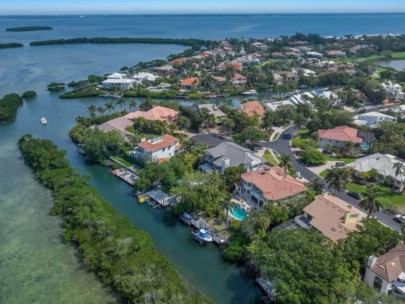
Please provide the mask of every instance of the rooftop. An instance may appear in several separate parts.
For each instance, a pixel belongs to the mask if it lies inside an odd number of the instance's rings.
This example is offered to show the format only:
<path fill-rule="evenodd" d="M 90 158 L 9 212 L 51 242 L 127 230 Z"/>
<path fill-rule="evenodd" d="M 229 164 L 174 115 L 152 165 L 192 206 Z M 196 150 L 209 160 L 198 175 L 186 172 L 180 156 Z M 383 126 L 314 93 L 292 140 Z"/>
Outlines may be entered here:
<path fill-rule="evenodd" d="M 402 272 L 405 272 L 405 245 L 400 244 L 395 247 L 384 254 L 377 258 L 376 262 L 370 268 L 377 274 L 382 278 L 388 282 L 393 282 L 399 277 Z"/>
<path fill-rule="evenodd" d="M 187 78 L 182 81 L 182 85 L 197 85 L 199 83 L 199 79 L 196 77 L 189 77 L 191 78 Z"/>
<path fill-rule="evenodd" d="M 271 167 L 270 169 L 264 170 L 259 170 L 242 174 L 241 177 L 244 181 L 251 183 L 261 190 L 264 198 L 268 200 L 275 201 L 283 199 L 297 195 L 306 191 L 307 189 L 303 183 L 296 179 L 288 175 L 286 175 L 283 169 L 279 167 Z"/>
<path fill-rule="evenodd" d="M 260 117 L 263 117 L 265 113 L 265 110 L 261 103 L 258 101 L 252 101 L 248 102 L 241 104 L 241 111 L 245 113 L 249 116 L 253 116 L 256 115 Z"/>
<path fill-rule="evenodd" d="M 180 140 L 170 135 L 164 135 L 161 137 L 157 137 L 147 141 L 139 143 L 138 146 L 143 148 L 145 151 L 149 152 L 153 152 L 158 151 L 164 148 L 175 145 Z"/>
<path fill-rule="evenodd" d="M 322 129 L 318 130 L 319 138 L 326 139 L 336 140 L 339 141 L 348 142 L 361 143 L 363 142 L 362 138 L 358 137 L 358 131 L 357 129 L 345 126 L 340 126 L 333 129 L 323 130 Z"/>
<path fill-rule="evenodd" d="M 120 117 L 108 121 L 96 127 L 100 130 L 104 132 L 116 131 L 120 133 L 120 134 L 124 136 L 129 134 L 131 133 L 126 131 L 126 127 L 133 126 L 133 121 L 130 120 L 124 117 Z"/>
<path fill-rule="evenodd" d="M 123 116 L 128 119 L 136 119 L 142 117 L 147 120 L 154 121 L 163 121 L 168 120 L 171 118 L 177 117 L 178 113 L 178 112 L 172 109 L 160 106 L 157 106 L 147 111 L 139 111 L 128 113 L 127 115 Z"/>
<path fill-rule="evenodd" d="M 344 201 L 336 197 L 329 194 L 325 194 L 323 195 L 318 195 L 311 204 L 304 208 L 305 213 L 311 216 L 310 225 L 319 231 L 334 242 L 346 238 L 348 233 L 357 230 L 357 227 L 364 218 L 366 218 L 366 214 L 360 210 L 356 208 Z"/>

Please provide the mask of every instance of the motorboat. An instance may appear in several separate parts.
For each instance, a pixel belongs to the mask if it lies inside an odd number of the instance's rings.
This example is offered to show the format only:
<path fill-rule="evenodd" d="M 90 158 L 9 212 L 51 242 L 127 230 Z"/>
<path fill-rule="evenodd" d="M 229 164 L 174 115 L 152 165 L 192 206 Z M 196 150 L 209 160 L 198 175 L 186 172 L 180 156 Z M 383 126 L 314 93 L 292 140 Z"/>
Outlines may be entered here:
<path fill-rule="evenodd" d="M 194 237 L 199 241 L 202 242 L 212 242 L 213 240 L 212 236 L 204 229 L 200 229 L 199 231 L 195 232 L 193 232 Z"/>
<path fill-rule="evenodd" d="M 190 225 L 191 225 L 192 216 L 189 213 L 185 212 L 181 215 L 183 216 L 180 216 L 180 220 L 182 220 L 185 224 Z"/>
<path fill-rule="evenodd" d="M 41 118 L 41 124 L 46 125 L 47 123 L 47 122 L 46 118 L 42 117 L 44 118 Z"/>
<path fill-rule="evenodd" d="M 259 93 L 255 90 L 253 89 L 251 90 L 249 90 L 241 94 L 244 95 L 255 95 Z"/>

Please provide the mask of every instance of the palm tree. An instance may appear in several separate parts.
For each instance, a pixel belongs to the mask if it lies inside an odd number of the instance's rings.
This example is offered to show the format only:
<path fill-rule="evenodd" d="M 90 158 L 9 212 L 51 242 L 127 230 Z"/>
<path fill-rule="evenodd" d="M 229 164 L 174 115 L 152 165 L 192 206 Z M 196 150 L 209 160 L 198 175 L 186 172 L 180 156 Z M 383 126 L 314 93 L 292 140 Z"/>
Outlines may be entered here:
<path fill-rule="evenodd" d="M 312 189 L 317 195 L 322 194 L 323 190 L 324 184 L 322 180 L 319 176 L 315 176 L 308 184 L 308 187 Z"/>
<path fill-rule="evenodd" d="M 122 98 L 121 98 L 117 100 L 116 105 L 119 105 L 122 110 L 122 107 L 126 104 L 126 100 Z"/>
<path fill-rule="evenodd" d="M 393 166 L 393 167 L 395 170 L 395 178 L 397 181 L 397 176 L 401 174 L 405 171 L 405 168 L 404 163 L 400 162 L 396 162 Z"/>
<path fill-rule="evenodd" d="M 136 101 L 132 100 L 128 103 L 128 104 L 130 108 L 131 109 L 135 109 L 137 105 Z"/>
<path fill-rule="evenodd" d="M 89 116 L 93 119 L 95 119 L 96 115 L 97 107 L 95 105 L 91 105 L 87 107 L 87 112 L 88 110 Z"/>
<path fill-rule="evenodd" d="M 350 182 L 351 176 L 351 172 L 350 170 L 346 168 L 342 168 L 332 167 L 331 169 L 327 169 L 327 173 L 325 177 L 325 180 L 332 189 L 333 190 L 335 190 L 331 192 L 342 191 L 346 188 L 346 185 Z"/>
<path fill-rule="evenodd" d="M 282 154 L 284 155 L 281 155 L 279 166 L 285 170 L 286 172 L 287 173 L 291 171 L 292 167 L 291 159 L 291 155 L 286 154 Z"/>
<path fill-rule="evenodd" d="M 374 186 L 369 188 L 364 192 L 363 193 L 363 198 L 359 204 L 359 206 L 368 212 L 367 217 L 371 217 L 369 216 L 376 212 L 377 212 L 381 209 L 382 205 L 380 201 L 378 200 L 379 194 L 375 187 L 376 186 Z"/>
<path fill-rule="evenodd" d="M 229 210 L 235 208 L 236 208 L 237 204 L 236 202 L 230 199 L 225 199 L 227 200 L 223 200 L 220 204 L 220 207 L 226 211 L 226 229 L 228 229 L 229 225 Z"/>
<path fill-rule="evenodd" d="M 115 107 L 114 106 L 110 101 L 108 104 L 107 102 L 104 106 L 107 111 L 108 109 L 109 115 L 113 109 L 114 110 Z"/>

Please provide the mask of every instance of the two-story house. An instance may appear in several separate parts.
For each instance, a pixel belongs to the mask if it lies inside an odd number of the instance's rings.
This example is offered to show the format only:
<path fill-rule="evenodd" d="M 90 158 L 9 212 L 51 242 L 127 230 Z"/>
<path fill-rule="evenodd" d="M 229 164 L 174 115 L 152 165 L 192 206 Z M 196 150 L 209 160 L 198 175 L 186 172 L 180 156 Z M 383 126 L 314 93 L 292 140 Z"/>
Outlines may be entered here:
<path fill-rule="evenodd" d="M 303 228 L 308 229 L 313 229 L 321 233 L 332 241 L 336 242 L 347 237 L 348 233 L 357 230 L 359 225 L 362 225 L 361 221 L 367 217 L 365 213 L 346 202 L 330 194 L 324 194 L 322 195 L 318 195 L 313 202 L 303 209 L 304 214 L 295 218 L 296 223 Z"/>
<path fill-rule="evenodd" d="M 200 83 L 199 78 L 195 77 L 191 77 L 184 79 L 181 84 L 181 91 L 192 91 L 196 90 L 199 84 Z"/>
<path fill-rule="evenodd" d="M 178 139 L 170 135 L 163 135 L 162 137 L 158 137 L 150 139 L 150 140 L 139 143 L 135 152 L 134 156 L 141 159 L 145 160 L 158 161 L 164 161 L 170 158 L 180 151 L 181 147 Z"/>
<path fill-rule="evenodd" d="M 305 194 L 307 190 L 306 186 L 300 181 L 286 174 L 282 168 L 278 167 L 265 168 L 267 169 L 248 172 L 241 175 L 241 182 L 236 185 L 237 192 L 245 198 L 261 207 L 270 203 L 279 203 Z"/>
<path fill-rule="evenodd" d="M 232 142 L 222 142 L 222 143 L 213 148 L 206 150 L 204 158 L 205 163 L 199 166 L 199 169 L 204 172 L 214 171 L 212 170 L 219 171 L 222 175 L 227 167 L 237 167 L 241 165 L 245 167 L 247 171 L 255 171 L 264 167 L 266 160 L 254 154 L 251 150 Z"/>
<path fill-rule="evenodd" d="M 356 125 L 360 125 L 367 126 L 373 128 L 374 128 L 378 127 L 380 123 L 386 121 L 391 122 L 395 122 L 398 120 L 395 117 L 377 112 L 369 112 L 367 113 L 359 114 L 354 116 L 354 122 Z"/>
<path fill-rule="evenodd" d="M 405 245 L 400 244 L 379 257 L 373 256 L 369 257 L 366 267 L 366 272 L 364 278 L 364 282 L 371 288 L 375 288 L 378 292 L 391 294 L 397 298 L 405 301 Z"/>
<path fill-rule="evenodd" d="M 343 148 L 347 146 L 347 144 L 351 142 L 356 145 L 360 145 L 364 140 L 358 136 L 358 130 L 350 127 L 344 126 L 340 126 L 333 129 L 323 130 L 322 129 L 318 130 L 318 143 L 322 149 L 326 149 L 329 146 Z"/>

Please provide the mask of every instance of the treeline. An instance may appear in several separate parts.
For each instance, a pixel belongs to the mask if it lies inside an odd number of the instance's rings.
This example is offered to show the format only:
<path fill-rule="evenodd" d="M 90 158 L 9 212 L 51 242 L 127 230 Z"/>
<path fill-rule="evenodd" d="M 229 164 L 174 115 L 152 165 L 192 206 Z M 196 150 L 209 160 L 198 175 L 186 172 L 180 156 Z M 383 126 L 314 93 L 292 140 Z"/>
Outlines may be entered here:
<path fill-rule="evenodd" d="M 7 28 L 6 31 L 15 32 L 21 32 L 34 31 L 49 30 L 53 30 L 53 28 L 49 26 L 24 26 L 22 27 L 17 27 Z"/>
<path fill-rule="evenodd" d="M 204 40 L 196 39 L 182 39 L 160 38 L 107 38 L 103 37 L 87 38 L 83 38 L 61 39 L 38 41 L 34 41 L 30 43 L 30 46 L 58 45 L 73 44 L 131 44 L 172 44 L 189 46 L 195 49 L 200 48 L 208 43 Z"/>
<path fill-rule="evenodd" d="M 17 94 L 13 93 L 11 94 L 5 95 L 0 101 L 0 121 L 5 122 L 15 118 L 17 114 L 17 110 L 23 103 L 23 98 Z"/>
<path fill-rule="evenodd" d="M 12 48 L 16 48 L 23 47 L 25 46 L 21 43 L 0 43 L 0 49 Z"/>
<path fill-rule="evenodd" d="M 65 151 L 59 150 L 52 141 L 34 138 L 30 135 L 25 135 L 19 139 L 19 146 L 26 163 L 31 167 L 39 180 L 54 193 L 55 203 L 51 213 L 60 216 L 64 222 L 64 239 L 77 245 L 85 266 L 96 273 L 104 283 L 113 286 L 119 293 L 125 302 L 132 303 L 210 303 L 206 298 L 193 292 L 180 277 L 173 266 L 162 256 L 156 250 L 149 235 L 143 231 L 133 226 L 127 218 L 117 214 L 113 207 L 92 187 L 87 184 L 85 178 L 79 175 L 77 171 L 72 168 L 65 156 Z"/>

